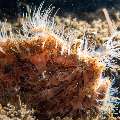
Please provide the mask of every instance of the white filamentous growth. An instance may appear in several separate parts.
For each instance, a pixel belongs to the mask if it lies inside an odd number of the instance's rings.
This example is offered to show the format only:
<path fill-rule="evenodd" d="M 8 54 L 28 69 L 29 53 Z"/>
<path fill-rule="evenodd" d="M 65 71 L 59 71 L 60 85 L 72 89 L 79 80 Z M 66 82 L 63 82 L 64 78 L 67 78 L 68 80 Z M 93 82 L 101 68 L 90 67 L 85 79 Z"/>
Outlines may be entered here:
<path fill-rule="evenodd" d="M 108 39 L 106 43 L 104 43 L 105 48 L 105 52 L 104 50 L 103 53 L 104 57 L 103 55 L 104 59 L 104 60 L 102 61 L 106 63 L 108 67 L 113 67 L 113 65 L 115 65 L 113 61 L 112 63 L 112 59 L 115 58 L 120 59 L 120 41 L 119 40 L 117 41 L 114 40 L 114 37 L 120 34 L 120 32 L 116 31 L 115 31 L 112 36 Z"/>
<path fill-rule="evenodd" d="M 27 32 L 28 37 L 30 33 L 31 34 L 34 36 L 35 31 L 39 32 L 40 30 L 45 31 L 49 28 L 50 30 L 50 28 L 54 28 L 52 24 L 53 22 L 54 24 L 54 19 L 51 20 L 50 17 L 51 19 L 51 14 L 53 11 L 54 7 L 49 6 L 47 9 L 42 10 L 43 5 L 44 1 L 36 11 L 36 8 L 32 14 L 32 18 L 31 15 L 27 16 L 26 14 L 26 19 L 27 19 L 23 24 L 22 29 L 24 33 L 25 31 L 25 35 Z"/>
<path fill-rule="evenodd" d="M 52 15 L 51 15 L 54 9 L 54 7 L 50 6 L 46 9 L 42 10 L 42 9 L 44 2 L 43 2 L 37 10 L 35 9 L 32 14 L 32 16 L 28 15 L 28 17 L 26 14 L 25 18 L 26 16 L 26 20 L 23 24 L 22 27 L 23 35 L 21 36 L 23 40 L 23 38 L 25 38 L 29 39 L 32 35 L 32 37 L 39 37 L 40 33 L 44 32 L 47 33 L 48 33 L 55 37 L 57 42 L 62 43 L 60 44 L 64 44 L 61 52 L 62 54 L 64 50 L 69 52 L 67 53 L 70 54 L 70 49 L 72 41 L 74 40 L 76 36 L 76 32 L 74 31 L 73 30 L 73 29 L 68 31 L 67 34 L 64 32 L 64 26 L 61 27 L 61 28 L 56 25 L 54 19 L 54 15 L 52 18 Z M 55 14 L 56 15 L 57 11 Z M 29 36 L 30 34 L 30 37 Z M 57 46 L 57 43 L 56 44 Z"/>
<path fill-rule="evenodd" d="M 9 40 L 13 40 L 15 36 L 14 35 L 12 31 L 12 28 L 10 24 L 6 22 L 0 22 L 0 42 L 6 42 L 9 38 Z"/>
<path fill-rule="evenodd" d="M 9 36 L 7 34 L 7 29 L 5 28 L 7 28 L 5 24 L 6 23 L 0 22 L 0 42 L 6 42 L 7 38 L 9 38 Z"/>

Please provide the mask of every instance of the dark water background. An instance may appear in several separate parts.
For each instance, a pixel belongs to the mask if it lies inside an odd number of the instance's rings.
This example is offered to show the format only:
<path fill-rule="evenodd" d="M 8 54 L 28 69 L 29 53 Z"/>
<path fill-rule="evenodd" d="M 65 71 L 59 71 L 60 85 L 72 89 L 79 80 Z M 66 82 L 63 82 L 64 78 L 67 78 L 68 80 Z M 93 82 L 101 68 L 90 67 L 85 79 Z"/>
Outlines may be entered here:
<path fill-rule="evenodd" d="M 78 14 L 81 12 L 93 12 L 97 10 L 98 9 L 105 7 L 110 9 L 114 8 L 118 10 L 120 10 L 120 0 L 45 0 L 43 1 L 45 1 L 45 6 L 49 6 L 51 3 L 54 7 L 55 6 L 56 9 L 60 8 L 61 9 L 61 13 L 60 13 L 61 15 L 66 12 L 69 13 L 73 13 L 77 15 Z M 33 7 L 35 6 L 39 7 L 40 4 L 43 0 L 4 0 L 0 0 L 0 19 L 4 19 L 5 18 L 10 19 L 14 19 L 18 17 L 20 15 L 25 11 L 26 11 L 27 4 L 28 5 Z"/>

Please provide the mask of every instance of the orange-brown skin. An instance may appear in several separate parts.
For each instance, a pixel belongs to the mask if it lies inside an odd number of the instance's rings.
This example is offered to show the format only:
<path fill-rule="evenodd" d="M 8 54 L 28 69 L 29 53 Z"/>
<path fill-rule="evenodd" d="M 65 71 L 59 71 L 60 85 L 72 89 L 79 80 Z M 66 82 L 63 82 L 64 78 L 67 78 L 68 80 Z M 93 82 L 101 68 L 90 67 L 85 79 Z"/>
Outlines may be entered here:
<path fill-rule="evenodd" d="M 96 59 L 89 57 L 82 57 L 78 59 L 78 56 L 75 54 L 68 55 L 66 51 L 62 56 L 60 52 L 63 44 L 58 43 L 56 44 L 56 39 L 48 34 L 47 38 L 43 36 L 38 38 L 33 38 L 33 40 L 20 42 L 16 43 L 12 42 L 2 44 L 1 46 L 6 53 L 0 53 L 0 96 L 1 94 L 0 102 L 5 103 L 5 98 L 7 94 L 11 97 L 20 94 L 22 101 L 26 103 L 30 107 L 35 108 L 35 113 L 38 119 L 48 119 L 52 117 L 59 116 L 63 117 L 66 115 L 75 117 L 79 114 L 79 117 L 86 116 L 88 110 L 95 111 L 97 114 L 101 105 L 96 101 L 105 99 L 105 94 L 108 88 L 107 84 L 101 84 L 99 88 L 98 88 L 100 76 L 103 70 L 102 66 L 98 63 Z M 19 45 L 19 50 L 14 46 Z M 14 88 L 20 88 L 17 90 Z M 12 102 L 15 100 L 11 101 Z"/>

